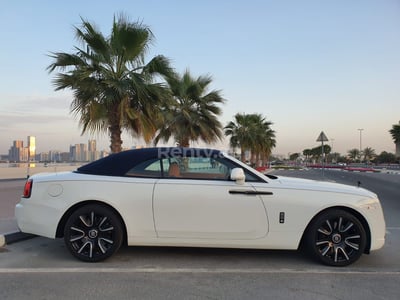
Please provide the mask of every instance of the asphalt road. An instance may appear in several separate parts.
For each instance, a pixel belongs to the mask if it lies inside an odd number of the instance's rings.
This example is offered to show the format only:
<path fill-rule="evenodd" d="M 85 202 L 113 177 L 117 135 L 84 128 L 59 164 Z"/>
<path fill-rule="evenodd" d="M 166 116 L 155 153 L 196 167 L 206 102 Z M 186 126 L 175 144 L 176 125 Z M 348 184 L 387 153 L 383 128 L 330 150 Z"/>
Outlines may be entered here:
<path fill-rule="evenodd" d="M 343 268 L 335 268 L 319 265 L 302 253 L 295 251 L 274 251 L 188 248 L 124 247 L 115 256 L 104 262 L 94 264 L 78 262 L 67 251 L 62 240 L 52 240 L 44 238 L 37 238 L 9 245 L 0 249 L 0 299 L 107 299 L 111 298 L 122 299 L 325 299 L 399 299 L 400 287 L 400 175 L 356 173 L 333 171 L 324 171 L 324 179 L 351 184 L 361 181 L 362 186 L 376 192 L 382 201 L 388 229 L 386 243 L 384 248 L 369 255 L 365 255 L 353 265 Z M 318 170 L 307 171 L 276 171 L 275 174 L 315 179 L 321 179 L 322 172 Z"/>
<path fill-rule="evenodd" d="M 6 234 L 4 233 L 14 232 L 18 230 L 17 224 L 14 216 L 15 206 L 18 203 L 23 192 L 23 188 L 25 183 L 25 178 L 20 180 L 0 180 L 0 234 Z"/>

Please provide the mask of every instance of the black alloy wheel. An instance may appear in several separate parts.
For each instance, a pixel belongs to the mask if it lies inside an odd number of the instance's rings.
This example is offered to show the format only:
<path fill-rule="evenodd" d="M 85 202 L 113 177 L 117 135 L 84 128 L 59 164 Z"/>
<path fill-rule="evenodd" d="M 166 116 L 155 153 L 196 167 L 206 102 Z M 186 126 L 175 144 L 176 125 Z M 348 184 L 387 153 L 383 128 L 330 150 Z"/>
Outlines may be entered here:
<path fill-rule="evenodd" d="M 307 246 L 313 256 L 326 265 L 335 266 L 347 266 L 357 261 L 364 252 L 366 245 L 366 233 L 362 224 L 354 215 L 343 210 L 336 209 L 327 211 L 318 216 L 312 224 L 308 231 L 307 240 Z"/>
<path fill-rule="evenodd" d="M 123 240 L 123 232 L 120 218 L 112 211 L 108 208 L 102 205 L 90 204 L 77 209 L 67 220 L 64 230 L 64 241 L 68 249 L 74 256 L 83 261 L 90 262 L 99 262 L 109 257 L 119 249 Z"/>

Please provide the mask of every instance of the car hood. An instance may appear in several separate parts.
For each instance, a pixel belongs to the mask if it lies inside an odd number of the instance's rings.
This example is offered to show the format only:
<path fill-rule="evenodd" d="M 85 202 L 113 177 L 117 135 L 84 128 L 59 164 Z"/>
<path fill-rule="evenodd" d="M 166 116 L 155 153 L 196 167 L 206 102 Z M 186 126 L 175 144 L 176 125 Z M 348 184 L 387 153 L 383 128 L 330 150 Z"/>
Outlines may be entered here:
<path fill-rule="evenodd" d="M 280 176 L 275 180 L 280 186 L 282 188 L 298 189 L 307 190 L 322 191 L 329 192 L 342 193 L 363 196 L 373 198 L 377 197 L 375 193 L 360 187 L 336 183 L 335 182 L 321 181 L 307 179 L 288 177 Z"/>

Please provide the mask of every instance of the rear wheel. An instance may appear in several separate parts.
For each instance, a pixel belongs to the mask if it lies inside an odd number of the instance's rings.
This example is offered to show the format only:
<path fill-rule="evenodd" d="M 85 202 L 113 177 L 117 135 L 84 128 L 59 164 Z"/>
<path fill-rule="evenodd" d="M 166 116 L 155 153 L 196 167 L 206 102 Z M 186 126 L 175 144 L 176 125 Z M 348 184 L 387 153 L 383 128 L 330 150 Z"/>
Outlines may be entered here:
<path fill-rule="evenodd" d="M 360 258 L 364 251 L 366 246 L 366 233 L 362 224 L 354 215 L 343 210 L 329 210 L 318 216 L 311 225 L 308 231 L 306 240 L 308 248 L 312 255 L 324 264 L 334 266 L 346 266 L 351 264 Z"/>
<path fill-rule="evenodd" d="M 120 218 L 112 211 L 108 208 L 102 205 L 90 204 L 77 209 L 67 220 L 64 230 L 64 240 L 68 249 L 74 256 L 83 261 L 90 262 L 96 262 L 101 261 L 109 257 L 119 249 L 122 243 L 123 237 L 123 232 Z"/>

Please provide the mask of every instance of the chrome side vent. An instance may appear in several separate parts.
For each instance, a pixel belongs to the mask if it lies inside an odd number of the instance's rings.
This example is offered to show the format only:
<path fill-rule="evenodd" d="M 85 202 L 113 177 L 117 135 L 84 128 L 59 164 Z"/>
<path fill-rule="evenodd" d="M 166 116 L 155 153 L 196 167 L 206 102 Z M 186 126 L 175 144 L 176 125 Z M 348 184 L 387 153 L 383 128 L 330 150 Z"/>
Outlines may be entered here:
<path fill-rule="evenodd" d="M 279 215 L 279 223 L 283 224 L 285 221 L 285 213 L 284 212 L 280 212 Z"/>

